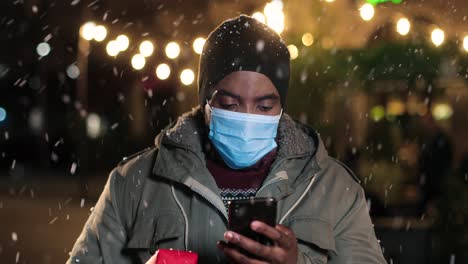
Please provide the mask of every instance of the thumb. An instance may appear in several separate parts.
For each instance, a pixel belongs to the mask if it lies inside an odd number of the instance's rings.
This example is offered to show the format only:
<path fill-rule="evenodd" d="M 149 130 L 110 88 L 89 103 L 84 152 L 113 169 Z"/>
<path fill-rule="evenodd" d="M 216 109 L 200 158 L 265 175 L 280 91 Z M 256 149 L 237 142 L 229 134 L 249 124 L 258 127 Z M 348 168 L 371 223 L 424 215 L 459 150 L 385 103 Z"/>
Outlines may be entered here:
<path fill-rule="evenodd" d="M 156 264 L 157 257 L 158 251 L 156 251 L 156 253 L 145 263 L 148 264 Z"/>

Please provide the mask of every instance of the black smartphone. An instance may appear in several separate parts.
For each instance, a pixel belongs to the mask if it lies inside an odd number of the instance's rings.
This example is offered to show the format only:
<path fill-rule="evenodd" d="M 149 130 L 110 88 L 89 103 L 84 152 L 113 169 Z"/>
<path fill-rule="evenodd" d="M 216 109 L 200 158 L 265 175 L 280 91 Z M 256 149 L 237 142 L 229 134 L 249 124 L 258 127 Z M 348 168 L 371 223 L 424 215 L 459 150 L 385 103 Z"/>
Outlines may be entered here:
<path fill-rule="evenodd" d="M 264 245 L 272 245 L 272 241 L 265 236 L 255 232 L 250 227 L 251 222 L 255 220 L 261 221 L 273 227 L 276 225 L 277 205 L 276 199 L 271 197 L 272 198 L 253 198 L 242 200 L 234 200 L 228 202 L 228 229 L 247 237 Z"/>

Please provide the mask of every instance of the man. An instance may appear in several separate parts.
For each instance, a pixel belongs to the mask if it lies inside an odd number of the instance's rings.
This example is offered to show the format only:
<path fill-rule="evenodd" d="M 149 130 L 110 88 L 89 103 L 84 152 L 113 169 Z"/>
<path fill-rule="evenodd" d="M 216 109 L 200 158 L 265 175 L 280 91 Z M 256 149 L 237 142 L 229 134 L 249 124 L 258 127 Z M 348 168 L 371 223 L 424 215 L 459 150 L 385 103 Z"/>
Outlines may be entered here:
<path fill-rule="evenodd" d="M 102 194 L 74 247 L 69 261 L 75 263 L 145 263 L 157 249 L 169 248 L 197 252 L 201 263 L 385 263 L 370 220 L 363 190 L 349 171 L 338 162 L 328 156 L 322 142 L 314 130 L 296 122 L 283 112 L 288 85 L 290 56 L 286 46 L 279 36 L 266 26 L 247 16 L 241 16 L 223 23 L 209 35 L 200 59 L 199 74 L 199 107 L 184 115 L 157 136 L 155 146 L 122 163 L 112 171 Z M 278 225 L 271 227 L 255 220 L 250 226 L 254 231 L 265 235 L 274 241 L 273 246 L 264 246 L 231 231 L 227 231 L 226 201 L 252 197 L 275 197 L 278 201 Z M 249 257 L 220 241 L 232 242 L 255 256 Z"/>

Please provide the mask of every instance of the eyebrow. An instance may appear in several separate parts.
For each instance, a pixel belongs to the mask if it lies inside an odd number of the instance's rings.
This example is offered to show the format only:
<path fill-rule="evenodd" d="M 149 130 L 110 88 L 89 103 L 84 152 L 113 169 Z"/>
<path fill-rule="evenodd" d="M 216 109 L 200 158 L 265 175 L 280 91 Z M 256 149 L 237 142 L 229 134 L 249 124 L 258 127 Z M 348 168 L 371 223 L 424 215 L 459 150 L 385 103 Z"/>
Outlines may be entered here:
<path fill-rule="evenodd" d="M 240 95 L 229 92 L 223 89 L 218 89 L 220 90 L 216 90 L 218 91 L 217 95 L 222 96 L 226 96 L 234 98 L 238 100 L 239 101 L 241 100 L 241 96 Z"/>
<path fill-rule="evenodd" d="M 278 100 L 279 98 L 279 96 L 273 93 L 269 94 L 263 96 L 257 97 L 256 96 L 255 101 L 258 102 L 265 100 Z"/>
<path fill-rule="evenodd" d="M 254 98 L 255 102 L 259 102 L 265 100 L 278 100 L 279 98 L 279 96 L 273 93 L 269 94 Z M 241 100 L 241 96 L 237 94 L 232 93 L 223 89 L 219 89 L 217 95 L 222 96 L 226 96 L 231 97 L 238 100 L 239 101 Z"/>

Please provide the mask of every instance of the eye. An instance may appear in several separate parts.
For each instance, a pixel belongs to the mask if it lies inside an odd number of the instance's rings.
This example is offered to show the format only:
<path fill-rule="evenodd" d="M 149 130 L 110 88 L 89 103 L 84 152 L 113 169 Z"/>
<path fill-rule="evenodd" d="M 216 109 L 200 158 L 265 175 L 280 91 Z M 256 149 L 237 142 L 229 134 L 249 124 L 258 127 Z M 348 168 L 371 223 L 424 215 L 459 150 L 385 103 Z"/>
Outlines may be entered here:
<path fill-rule="evenodd" d="M 271 110 L 273 107 L 269 106 L 258 106 L 258 109 L 263 112 L 267 112 Z"/>
<path fill-rule="evenodd" d="M 230 110 L 232 111 L 236 109 L 237 108 L 237 104 L 220 104 L 221 107 L 226 110 Z"/>

